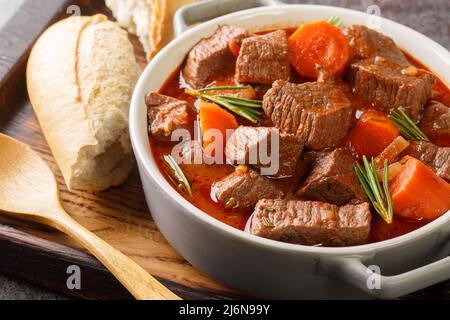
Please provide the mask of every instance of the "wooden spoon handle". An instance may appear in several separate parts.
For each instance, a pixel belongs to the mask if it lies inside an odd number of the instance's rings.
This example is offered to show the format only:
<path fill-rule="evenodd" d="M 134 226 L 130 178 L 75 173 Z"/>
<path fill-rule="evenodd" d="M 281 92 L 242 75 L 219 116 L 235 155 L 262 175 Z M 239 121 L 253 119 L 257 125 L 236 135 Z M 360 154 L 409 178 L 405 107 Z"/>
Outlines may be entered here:
<path fill-rule="evenodd" d="M 54 227 L 78 241 L 81 244 L 99 260 L 124 286 L 137 300 L 180 300 L 180 298 L 173 293 L 147 272 L 132 260 L 89 231 L 67 215 L 60 219 L 53 221 Z"/>

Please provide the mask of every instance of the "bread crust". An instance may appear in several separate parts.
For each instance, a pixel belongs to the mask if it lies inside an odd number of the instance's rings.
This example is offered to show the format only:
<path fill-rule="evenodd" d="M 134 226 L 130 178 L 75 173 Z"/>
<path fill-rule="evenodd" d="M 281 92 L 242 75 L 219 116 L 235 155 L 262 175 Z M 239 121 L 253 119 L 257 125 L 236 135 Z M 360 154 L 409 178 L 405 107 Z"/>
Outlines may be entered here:
<path fill-rule="evenodd" d="M 173 19 L 175 14 L 177 10 L 183 6 L 193 3 L 198 0 L 156 0 L 155 9 L 160 13 L 155 17 L 152 35 L 153 48 L 148 57 L 149 61 L 162 49 L 172 40 L 175 38 Z"/>
<path fill-rule="evenodd" d="M 149 61 L 166 45 L 175 37 L 174 33 L 173 18 L 177 10 L 183 6 L 194 2 L 198 0 L 106 0 L 105 3 L 111 10 L 120 25 L 131 33 L 137 35 L 146 53 L 147 62 Z"/>
<path fill-rule="evenodd" d="M 39 121 L 40 125 L 69 189 L 81 189 L 91 191 L 98 191 L 124 183 L 134 163 L 128 129 L 128 113 L 131 96 L 140 73 L 127 33 L 116 24 L 110 21 L 103 15 L 96 15 L 91 17 L 71 17 L 57 23 L 48 29 L 38 40 L 32 50 L 27 67 L 27 85 L 31 103 Z"/>

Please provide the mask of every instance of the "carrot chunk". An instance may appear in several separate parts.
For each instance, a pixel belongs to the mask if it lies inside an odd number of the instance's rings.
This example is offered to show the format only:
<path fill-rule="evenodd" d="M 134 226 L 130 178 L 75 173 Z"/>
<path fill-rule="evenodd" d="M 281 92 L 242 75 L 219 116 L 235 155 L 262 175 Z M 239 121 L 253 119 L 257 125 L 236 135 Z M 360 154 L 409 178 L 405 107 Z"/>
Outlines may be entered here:
<path fill-rule="evenodd" d="M 365 155 L 369 159 L 378 155 L 386 149 L 400 134 L 399 130 L 396 127 L 383 113 L 375 110 L 366 110 L 358 121 L 356 125 L 348 134 L 345 140 L 346 144 L 356 156 L 361 157 Z"/>
<path fill-rule="evenodd" d="M 200 125 L 203 138 L 203 147 L 213 151 L 221 150 L 225 147 L 227 135 L 227 129 L 236 129 L 238 125 L 236 118 L 230 113 L 216 104 L 201 100 L 200 103 Z M 210 155 L 214 156 L 215 151 Z M 222 136 L 216 136 L 216 134 L 220 134 Z"/>
<path fill-rule="evenodd" d="M 415 158 L 409 157 L 401 171 L 392 181 L 390 185 L 390 191 L 393 203 L 394 214 L 404 217 L 419 220 L 433 220 L 450 210 L 450 184 L 435 174 L 432 169 L 428 167 L 423 163 Z"/>
<path fill-rule="evenodd" d="M 290 59 L 291 63 L 300 75 L 310 78 L 317 78 L 318 74 L 317 69 L 317 65 L 321 66 L 329 72 L 335 75 L 341 75 L 350 57 L 350 48 L 347 40 L 340 29 L 325 21 L 317 21 L 304 24 L 297 29 L 289 39 L 289 43 Z"/>

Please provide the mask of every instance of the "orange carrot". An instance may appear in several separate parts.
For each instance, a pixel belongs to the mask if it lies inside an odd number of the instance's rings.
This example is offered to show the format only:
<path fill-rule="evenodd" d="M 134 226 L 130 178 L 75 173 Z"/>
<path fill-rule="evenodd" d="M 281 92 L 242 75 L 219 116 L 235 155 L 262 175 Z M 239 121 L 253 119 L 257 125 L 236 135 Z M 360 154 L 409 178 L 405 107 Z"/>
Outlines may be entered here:
<path fill-rule="evenodd" d="M 201 100 L 200 105 L 200 124 L 201 130 L 203 137 L 203 144 L 206 149 L 210 144 L 214 143 L 214 145 L 207 149 L 215 150 L 219 150 L 220 143 L 225 148 L 226 139 L 227 135 L 226 134 L 227 129 L 236 129 L 238 126 L 238 124 L 235 117 L 230 113 L 216 104 L 208 102 Z M 213 137 L 214 133 L 211 129 L 218 130 L 222 136 L 222 140 L 217 140 Z"/>
<path fill-rule="evenodd" d="M 235 56 L 237 59 L 239 55 L 241 47 L 239 42 L 236 39 L 232 39 L 229 43 L 229 47 L 234 57 Z"/>
<path fill-rule="evenodd" d="M 289 39 L 289 47 L 291 63 L 300 75 L 310 78 L 317 78 L 317 64 L 335 75 L 341 75 L 350 57 L 350 48 L 347 40 L 339 28 L 325 21 L 318 21 L 304 24 L 298 28 L 296 32 L 293 33 Z"/>
<path fill-rule="evenodd" d="M 378 155 L 386 149 L 400 134 L 396 126 L 383 114 L 375 110 L 367 110 L 361 117 L 354 128 L 350 131 L 345 140 L 346 144 L 356 156 L 361 157 L 365 155 L 369 159 Z"/>
<path fill-rule="evenodd" d="M 450 210 L 450 184 L 435 174 L 432 169 L 428 167 L 423 163 L 415 158 L 409 157 L 402 170 L 392 181 L 389 187 L 393 203 L 394 214 L 404 217 L 419 220 L 423 219 L 428 220 L 433 220 Z"/>

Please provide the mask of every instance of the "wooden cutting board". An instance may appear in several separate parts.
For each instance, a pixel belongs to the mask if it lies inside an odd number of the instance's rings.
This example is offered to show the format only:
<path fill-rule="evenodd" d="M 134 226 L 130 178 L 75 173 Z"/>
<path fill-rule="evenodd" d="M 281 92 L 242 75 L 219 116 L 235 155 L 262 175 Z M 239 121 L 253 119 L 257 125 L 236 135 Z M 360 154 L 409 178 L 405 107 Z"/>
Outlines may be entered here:
<path fill-rule="evenodd" d="M 177 294 L 186 299 L 234 299 L 242 296 L 222 286 L 195 269 L 170 247 L 153 222 L 145 201 L 138 173 L 135 169 L 127 183 L 120 187 L 97 193 L 88 193 L 80 191 L 68 192 L 60 173 L 43 136 L 27 96 L 25 85 L 25 71 L 26 61 L 31 45 L 49 24 L 65 16 L 68 8 L 70 13 L 80 9 L 83 16 L 102 12 L 110 17 L 110 12 L 104 5 L 103 0 L 81 1 L 59 0 L 28 0 L 14 17 L 0 32 L 0 131 L 16 138 L 28 144 L 43 157 L 57 177 L 64 206 L 79 222 L 141 265 L 149 272 L 157 277 Z M 89 299 L 127 299 L 132 298 L 123 287 L 112 277 L 98 261 L 65 236 L 41 226 L 0 216 L 0 273 L 7 274 L 74 297 Z M 72 265 L 80 266 L 82 274 L 82 290 L 68 290 L 66 284 L 67 268 Z M 444 298 L 449 296 L 450 286 L 448 282 L 416 294 L 411 297 Z M 137 58 L 143 68 L 146 64 L 142 48 L 135 37 L 130 37 L 134 45 Z"/>
<path fill-rule="evenodd" d="M 78 10 L 73 1 L 61 0 L 28 0 L 10 22 L 0 32 L 0 131 L 26 143 L 39 153 L 50 166 L 57 177 L 64 206 L 76 220 L 144 267 L 147 271 L 156 276 L 183 298 L 209 299 L 214 298 L 237 298 L 238 295 L 220 285 L 192 267 L 169 245 L 154 224 L 146 204 L 137 170 L 134 170 L 127 183 L 120 187 L 93 194 L 80 191 L 68 192 L 60 173 L 43 136 L 27 96 L 24 75 L 27 55 L 30 47 L 37 37 L 51 22 L 66 16 L 66 11 Z M 63 235 L 38 225 L 30 224 L 0 216 L 0 242 L 0 272 L 21 278 L 56 291 L 83 298 L 130 298 L 130 296 L 113 277 L 93 257 L 86 253 L 75 243 Z M 71 265 L 81 266 L 82 278 L 82 290 L 69 291 L 66 286 L 67 268 Z M 99 13 L 110 14 L 103 1 L 81 1 L 77 3 L 83 15 Z M 146 64 L 142 47 L 134 37 L 130 37 L 134 45 L 137 58 L 143 68 Z"/>

